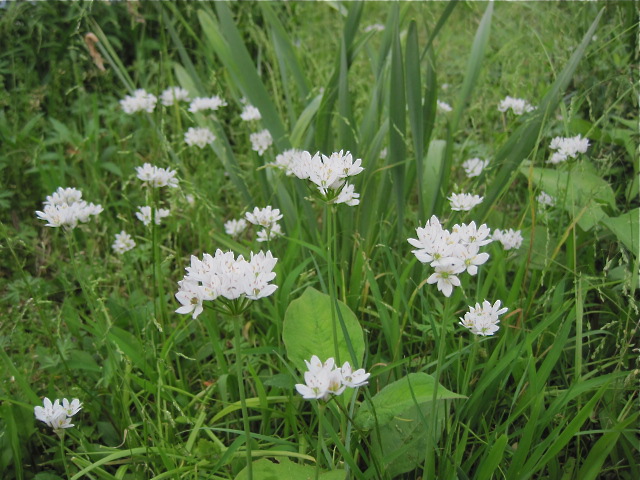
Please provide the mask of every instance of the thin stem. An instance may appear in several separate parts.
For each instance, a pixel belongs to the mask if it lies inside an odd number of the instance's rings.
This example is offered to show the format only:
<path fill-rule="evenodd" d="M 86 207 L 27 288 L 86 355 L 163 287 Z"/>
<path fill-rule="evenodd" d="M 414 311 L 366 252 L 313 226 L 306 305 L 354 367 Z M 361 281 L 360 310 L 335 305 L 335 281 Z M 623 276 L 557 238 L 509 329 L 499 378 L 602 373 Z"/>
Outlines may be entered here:
<path fill-rule="evenodd" d="M 60 444 L 60 452 L 66 477 L 70 479 L 70 476 L 66 459 L 65 449 L 64 442 L 64 436 L 65 432 L 63 431 L 58 434 L 60 441 L 59 446 Z"/>
<path fill-rule="evenodd" d="M 251 433 L 249 422 L 248 412 L 246 404 L 246 399 L 243 378 L 243 368 L 241 350 L 241 339 L 242 335 L 241 328 L 241 317 L 230 317 L 234 325 L 234 345 L 236 352 L 236 366 L 238 386 L 241 405 L 243 424 L 245 432 L 246 442 L 247 477 L 249 480 L 253 480 L 252 471 Z"/>
<path fill-rule="evenodd" d="M 316 451 L 316 461 L 315 480 L 319 480 L 320 470 L 320 459 L 322 454 L 323 446 L 323 422 L 324 412 L 326 408 L 326 404 L 321 400 L 318 404 L 318 433 Z"/>
<path fill-rule="evenodd" d="M 334 275 L 334 259 L 333 236 L 335 235 L 333 222 L 334 216 L 333 207 L 325 203 L 325 227 L 327 234 L 325 247 L 327 252 L 327 269 L 329 294 L 331 302 L 332 330 L 332 334 L 336 364 L 340 365 L 341 361 L 339 355 L 336 307 L 337 303 L 337 294 Z"/>

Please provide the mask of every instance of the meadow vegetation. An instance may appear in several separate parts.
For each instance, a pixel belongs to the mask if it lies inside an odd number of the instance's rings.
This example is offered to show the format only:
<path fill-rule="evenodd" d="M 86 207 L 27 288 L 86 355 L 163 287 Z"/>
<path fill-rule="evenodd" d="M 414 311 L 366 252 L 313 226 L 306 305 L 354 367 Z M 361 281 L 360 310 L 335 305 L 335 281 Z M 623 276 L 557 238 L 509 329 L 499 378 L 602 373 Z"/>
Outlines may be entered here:
<path fill-rule="evenodd" d="M 111 2 L 4 2 L 0 11 L 0 252 L 0 475 L 4 480 L 151 479 L 639 479 L 638 385 L 639 251 L 638 17 L 634 2 Z"/>

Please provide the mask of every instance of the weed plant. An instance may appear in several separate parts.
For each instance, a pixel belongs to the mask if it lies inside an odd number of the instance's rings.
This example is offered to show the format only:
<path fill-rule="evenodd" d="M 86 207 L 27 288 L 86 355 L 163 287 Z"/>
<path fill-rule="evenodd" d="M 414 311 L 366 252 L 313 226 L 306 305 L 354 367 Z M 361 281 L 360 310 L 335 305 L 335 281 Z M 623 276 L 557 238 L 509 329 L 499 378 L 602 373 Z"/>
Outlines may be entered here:
<path fill-rule="evenodd" d="M 638 479 L 638 233 L 638 19 L 634 2 L 239 2 L 3 2 L 0 11 L 0 31 L 5 47 L 0 53 L 0 252 L 0 359 L 0 476 L 6 480 L 149 479 L 623 479 Z M 160 95 L 170 87 L 180 87 L 188 99 L 165 102 Z M 81 190 L 83 205 L 70 189 L 63 207 L 53 194 L 60 187 Z M 189 102 L 215 96 L 202 111 Z"/>

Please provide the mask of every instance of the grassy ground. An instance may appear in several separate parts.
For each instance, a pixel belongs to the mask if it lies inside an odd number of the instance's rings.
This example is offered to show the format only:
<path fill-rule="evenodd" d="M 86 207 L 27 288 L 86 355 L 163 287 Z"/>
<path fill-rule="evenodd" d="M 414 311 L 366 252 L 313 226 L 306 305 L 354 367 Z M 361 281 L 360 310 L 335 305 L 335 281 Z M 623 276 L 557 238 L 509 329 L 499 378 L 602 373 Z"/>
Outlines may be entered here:
<path fill-rule="evenodd" d="M 0 386 L 0 470 L 6 479 L 288 478 L 629 479 L 638 477 L 638 152 L 637 13 L 632 2 L 365 2 L 243 2 L 239 4 L 175 2 L 5 3 L 0 11 L 0 34 L 7 46 L 0 54 L 0 232 L 0 336 L 3 376 Z M 216 312 L 209 301 L 198 318 L 174 313 L 180 304 L 174 296 L 193 255 L 214 254 L 217 248 L 246 256 L 268 248 L 276 258 L 276 293 L 256 301 L 239 319 Z M 409 242 L 434 214 L 445 228 L 474 221 L 492 229 L 519 229 L 524 240 L 519 248 L 507 251 L 498 240 L 482 248 L 491 257 L 447 297 L 427 280 L 435 270 L 417 259 Z M 352 179 L 361 201 L 357 206 L 323 204 L 305 182 L 267 165 L 289 147 L 328 154 L 348 149 L 365 169 Z M 368 385 L 325 400 L 304 400 L 296 391 L 311 356 L 336 357 L 370 373 Z M 73 187 L 105 211 L 73 230 L 46 227 L 34 214 L 58 187 Z M 139 87 L 157 95 L 174 84 L 186 88 L 192 97 L 219 95 L 228 103 L 211 115 L 189 112 L 188 103 L 127 115 L 118 102 Z M 224 222 L 268 205 L 281 209 L 283 236 L 261 244 L 254 226 L 237 238 L 225 233 Z M 78 398 L 84 405 L 61 436 L 33 416 L 43 398 Z M 471 306 L 486 300 L 508 308 L 493 336 L 476 336 L 458 323 Z M 553 137 L 588 137 L 588 151 L 557 165 L 548 163 Z M 176 170 L 179 188 L 144 187 L 135 170 L 145 163 Z M 186 145 L 183 134 L 190 127 L 210 127 L 217 139 L 204 149 Z M 141 204 L 171 210 L 160 226 L 144 226 L 134 215 Z M 538 109 L 521 117 L 496 108 L 507 95 L 527 100 Z M 483 203 L 469 211 L 452 211 L 447 198 L 461 192 L 482 195 Z M 268 128 L 274 141 L 262 156 L 251 149 L 250 133 Z M 121 255 L 112 250 L 114 235 L 123 230 L 132 235 L 137 247 Z M 474 156 L 490 161 L 481 176 L 468 178 L 461 164 Z M 260 109 L 259 122 L 241 121 L 242 98 Z M 555 206 L 545 206 L 537 199 L 542 190 L 555 197 Z M 436 100 L 450 104 L 451 113 L 437 108 Z"/>

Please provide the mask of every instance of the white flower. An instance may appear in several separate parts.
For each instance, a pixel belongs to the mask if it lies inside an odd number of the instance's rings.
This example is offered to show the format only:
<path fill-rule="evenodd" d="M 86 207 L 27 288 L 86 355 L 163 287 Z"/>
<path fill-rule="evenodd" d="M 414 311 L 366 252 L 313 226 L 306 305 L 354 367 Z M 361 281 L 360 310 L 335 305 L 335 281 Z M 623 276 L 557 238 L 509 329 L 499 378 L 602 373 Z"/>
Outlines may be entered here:
<path fill-rule="evenodd" d="M 527 100 L 515 98 L 508 96 L 500 102 L 497 109 L 501 112 L 505 112 L 510 108 L 514 114 L 518 116 L 532 111 L 536 109 L 526 101 Z"/>
<path fill-rule="evenodd" d="M 178 282 L 179 290 L 175 296 L 182 306 L 175 311 L 181 314 L 191 314 L 194 319 L 203 311 L 203 301 L 213 301 L 221 297 L 228 300 L 235 300 L 244 297 L 251 300 L 256 300 L 273 294 L 278 286 L 270 283 L 276 276 L 273 270 L 277 261 L 270 252 L 256 254 L 252 253 L 250 261 L 245 260 L 241 254 L 236 260 L 234 252 L 223 252 L 218 249 L 214 256 L 204 253 L 202 261 L 192 255 L 190 267 L 186 268 L 187 272 L 182 281 Z"/>
<path fill-rule="evenodd" d="M 58 434 L 64 429 L 75 426 L 71 423 L 71 417 L 81 410 L 82 405 L 78 399 L 73 399 L 70 403 L 66 398 L 62 399 L 62 405 L 58 398 L 52 403 L 50 399 L 45 397 L 43 401 L 43 406 L 38 406 L 34 407 L 34 414 L 36 419 L 43 422 L 53 429 Z"/>
<path fill-rule="evenodd" d="M 506 312 L 509 308 L 500 308 L 501 300 L 496 301 L 492 306 L 489 301 L 484 300 L 482 306 L 477 302 L 475 307 L 470 307 L 469 312 L 466 313 L 459 323 L 463 326 L 467 328 L 476 335 L 485 336 L 493 335 L 499 328 L 499 316 Z"/>
<path fill-rule="evenodd" d="M 565 161 L 569 158 L 576 158 L 579 153 L 586 153 L 589 146 L 589 138 L 583 138 L 580 134 L 576 136 L 567 138 L 561 137 L 554 137 L 550 143 L 549 148 L 556 151 L 546 163 L 557 164 Z"/>
<path fill-rule="evenodd" d="M 366 26 L 363 31 L 366 33 L 373 31 L 377 32 L 384 31 L 385 27 L 383 24 L 382 24 L 377 23 Z"/>
<path fill-rule="evenodd" d="M 190 127 L 184 135 L 185 143 L 190 146 L 197 146 L 202 149 L 207 145 L 213 143 L 216 139 L 215 135 L 211 131 L 211 130 L 205 127 L 193 128 L 195 127 Z"/>
<path fill-rule="evenodd" d="M 267 207 L 261 209 L 257 207 L 254 208 L 253 212 L 247 212 L 245 215 L 247 220 L 251 223 L 255 225 L 259 225 L 266 228 L 270 227 L 279 220 L 283 217 L 279 209 L 274 209 L 270 206 L 265 206 Z"/>
<path fill-rule="evenodd" d="M 352 388 L 356 388 L 366 385 L 370 374 L 366 373 L 364 369 L 359 369 L 353 372 L 349 362 L 345 362 L 342 367 L 336 367 L 334 358 L 330 358 L 323 363 L 316 355 L 313 355 L 310 361 L 304 360 L 308 370 L 304 374 L 305 384 L 296 384 L 295 389 L 302 395 L 304 399 L 321 399 L 325 401 L 329 400 L 332 395 L 336 396 L 342 394 L 347 387 Z"/>
<path fill-rule="evenodd" d="M 455 286 L 460 286 L 461 283 L 457 275 L 465 270 L 465 267 L 463 263 L 457 259 L 444 263 L 443 261 L 435 267 L 435 272 L 426 281 L 430 284 L 437 283 L 437 287 L 446 297 L 450 297 Z"/>
<path fill-rule="evenodd" d="M 242 112 L 240 116 L 243 121 L 256 121 L 262 118 L 259 110 L 252 105 L 248 104 L 244 106 L 244 107 Z"/>
<path fill-rule="evenodd" d="M 250 140 L 252 144 L 252 150 L 256 151 L 261 157 L 267 149 L 272 145 L 273 141 L 272 137 L 268 129 L 264 129 L 264 130 L 250 134 Z"/>
<path fill-rule="evenodd" d="M 343 203 L 347 204 L 349 206 L 357 206 L 360 202 L 359 200 L 360 194 L 354 192 L 354 185 L 347 183 L 345 183 L 337 197 L 331 202 L 336 204 Z"/>
<path fill-rule="evenodd" d="M 138 212 L 136 212 L 136 217 L 147 227 L 152 221 L 152 208 L 149 206 L 138 206 Z M 156 225 L 160 225 L 162 218 L 168 217 L 170 215 L 170 211 L 167 209 L 160 208 L 155 211 L 155 221 Z"/>
<path fill-rule="evenodd" d="M 118 254 L 122 254 L 134 248 L 136 244 L 132 237 L 124 231 L 120 231 L 122 232 L 115 234 L 115 240 L 111 248 Z"/>
<path fill-rule="evenodd" d="M 258 231 L 256 238 L 258 242 L 265 242 L 269 241 L 278 236 L 282 236 L 283 234 L 282 228 L 279 224 L 275 223 L 271 227 L 262 229 L 263 230 Z"/>
<path fill-rule="evenodd" d="M 472 158 L 465 161 L 462 165 L 468 178 L 479 176 L 482 172 L 487 166 L 489 162 L 488 160 L 482 160 L 479 158 Z"/>
<path fill-rule="evenodd" d="M 450 112 L 453 110 L 451 106 L 447 103 L 439 100 L 437 100 L 437 106 L 438 110 L 445 112 Z"/>
<path fill-rule="evenodd" d="M 449 197 L 451 209 L 455 211 L 468 211 L 479 204 L 483 201 L 483 197 L 477 195 L 467 194 L 454 194 Z"/>
<path fill-rule="evenodd" d="M 523 241 L 523 238 L 520 231 L 518 230 L 509 229 L 504 231 L 496 229 L 492 235 L 493 239 L 499 241 L 503 246 L 504 250 L 518 249 L 521 245 Z"/>
<path fill-rule="evenodd" d="M 545 206 L 554 206 L 555 204 L 555 198 L 543 191 L 541 191 L 539 195 L 536 198 L 536 200 L 540 205 Z"/>
<path fill-rule="evenodd" d="M 220 107 L 228 105 L 225 100 L 218 96 L 213 96 L 208 98 L 196 97 L 191 103 L 189 109 L 190 112 L 194 113 L 205 110 L 217 111 Z"/>
<path fill-rule="evenodd" d="M 247 227 L 247 223 L 245 219 L 233 219 L 228 221 L 224 223 L 225 232 L 232 237 L 236 237 L 240 235 Z"/>
<path fill-rule="evenodd" d="M 82 194 L 78 189 L 60 187 L 51 195 L 46 197 L 43 210 L 35 212 L 37 217 L 47 222 L 44 226 L 55 227 L 63 227 L 68 230 L 75 228 L 78 223 L 86 223 L 90 216 L 95 216 L 101 213 L 103 209 L 101 205 L 95 205 L 82 200 Z"/>
<path fill-rule="evenodd" d="M 379 158 L 382 159 L 386 159 L 388 154 L 388 150 L 385 146 L 379 153 Z"/>
<path fill-rule="evenodd" d="M 275 161 L 271 165 L 285 171 L 286 176 L 293 176 L 297 170 L 302 169 L 300 170 L 309 171 L 302 165 L 296 165 L 310 160 L 310 153 L 295 149 L 289 149 L 277 155 Z"/>
<path fill-rule="evenodd" d="M 189 93 L 186 89 L 179 87 L 174 87 L 167 88 L 163 91 L 160 98 L 162 105 L 167 106 L 172 106 L 175 102 L 185 101 L 185 102 L 190 100 Z"/>
<path fill-rule="evenodd" d="M 125 113 L 130 114 L 142 111 L 150 113 L 154 110 L 158 98 L 142 89 L 137 89 L 132 96 L 127 95 L 124 99 L 120 100 L 121 107 Z"/>
<path fill-rule="evenodd" d="M 165 169 L 151 165 L 150 163 L 146 163 L 141 167 L 136 167 L 137 174 L 137 178 L 143 181 L 143 185 L 147 185 L 156 188 L 167 186 L 173 188 L 178 187 L 178 180 L 175 176 L 177 172 L 175 170 Z"/>

